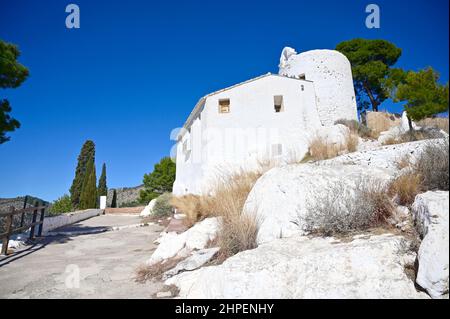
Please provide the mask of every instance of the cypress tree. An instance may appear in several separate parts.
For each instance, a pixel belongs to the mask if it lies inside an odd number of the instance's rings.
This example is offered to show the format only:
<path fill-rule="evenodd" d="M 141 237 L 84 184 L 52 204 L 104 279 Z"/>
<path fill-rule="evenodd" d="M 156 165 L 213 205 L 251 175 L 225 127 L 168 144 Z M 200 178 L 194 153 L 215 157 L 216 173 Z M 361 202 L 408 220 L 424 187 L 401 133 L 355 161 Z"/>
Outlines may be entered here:
<path fill-rule="evenodd" d="M 117 206 L 117 194 L 115 188 L 113 191 L 113 195 L 111 205 L 112 208 L 116 208 Z"/>
<path fill-rule="evenodd" d="M 96 177 L 96 173 L 95 169 L 94 160 L 91 158 L 88 162 L 85 174 L 85 178 L 83 183 L 80 197 L 80 201 L 79 208 L 82 209 L 97 208 L 97 191 L 96 184 L 97 182 Z"/>
<path fill-rule="evenodd" d="M 99 179 L 98 188 L 98 196 L 107 196 L 107 191 L 108 191 L 107 187 L 106 172 L 106 165 L 107 164 L 103 163 L 101 175 Z"/>
<path fill-rule="evenodd" d="M 75 175 L 70 191 L 72 204 L 74 208 L 79 208 L 81 192 L 83 185 L 85 179 L 87 166 L 89 159 L 92 159 L 93 162 L 95 162 L 95 145 L 93 141 L 87 140 L 83 145 L 79 155 Z"/>

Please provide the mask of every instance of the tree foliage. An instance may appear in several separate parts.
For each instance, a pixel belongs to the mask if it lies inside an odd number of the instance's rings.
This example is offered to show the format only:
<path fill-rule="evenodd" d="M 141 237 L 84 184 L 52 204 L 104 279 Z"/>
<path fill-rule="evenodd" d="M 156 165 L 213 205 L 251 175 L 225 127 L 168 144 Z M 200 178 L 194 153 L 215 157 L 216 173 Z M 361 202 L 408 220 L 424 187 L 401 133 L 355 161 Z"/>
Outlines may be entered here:
<path fill-rule="evenodd" d="M 69 195 L 65 194 L 56 200 L 50 205 L 49 210 L 50 215 L 56 215 L 73 211 L 73 209 L 71 199 Z"/>
<path fill-rule="evenodd" d="M 96 186 L 97 182 L 96 177 L 96 173 L 94 159 L 90 158 L 88 161 L 86 169 L 85 176 L 82 187 L 80 197 L 80 201 L 79 208 L 82 209 L 97 208 L 97 190 Z"/>
<path fill-rule="evenodd" d="M 101 175 L 99 179 L 98 188 L 98 196 L 107 196 L 107 191 L 108 191 L 107 187 L 106 170 L 106 165 L 107 164 L 103 163 Z"/>
<path fill-rule="evenodd" d="M 115 188 L 113 191 L 112 199 L 111 203 L 111 207 L 113 208 L 116 208 L 117 206 L 117 193 Z"/>
<path fill-rule="evenodd" d="M 168 157 L 164 157 L 155 165 L 152 173 L 144 175 L 143 183 L 145 188 L 140 193 L 140 202 L 148 202 L 162 194 L 166 192 L 171 192 L 175 178 L 176 166 L 172 159 Z"/>
<path fill-rule="evenodd" d="M 398 85 L 395 97 L 395 101 L 402 102 L 406 102 L 404 106 L 409 118 L 415 121 L 418 121 L 436 114 L 448 111 L 449 107 L 449 87 L 448 83 L 444 85 L 438 84 L 439 74 L 430 67 L 429 68 L 416 72 L 412 71 L 408 71 L 403 81 Z"/>
<path fill-rule="evenodd" d="M 70 191 L 71 196 L 72 204 L 74 208 L 79 208 L 80 200 L 81 193 L 86 174 L 87 166 L 88 162 L 91 160 L 95 163 L 95 145 L 93 141 L 87 140 L 83 145 L 79 155 L 75 175 Z"/>
<path fill-rule="evenodd" d="M 29 74 L 28 69 L 17 61 L 20 55 L 20 52 L 16 45 L 4 42 L 5 41 L 0 40 L 0 88 L 4 89 L 7 88 L 16 88 L 22 84 L 25 81 Z M 0 99 L 0 144 L 4 143 L 10 140 L 10 137 L 6 136 L 6 132 L 11 132 L 20 127 L 20 123 L 9 114 L 12 110 L 8 100 L 4 99 Z"/>
<path fill-rule="evenodd" d="M 358 104 L 359 110 L 365 110 L 371 107 L 373 111 L 377 111 L 380 104 L 390 97 L 390 91 L 396 85 L 397 77 L 402 73 L 400 69 L 391 68 L 397 61 L 401 55 L 402 51 L 392 43 L 385 40 L 370 40 L 357 38 L 352 40 L 342 42 L 336 46 L 336 50 L 344 54 L 349 60 L 351 64 L 353 78 Z"/>

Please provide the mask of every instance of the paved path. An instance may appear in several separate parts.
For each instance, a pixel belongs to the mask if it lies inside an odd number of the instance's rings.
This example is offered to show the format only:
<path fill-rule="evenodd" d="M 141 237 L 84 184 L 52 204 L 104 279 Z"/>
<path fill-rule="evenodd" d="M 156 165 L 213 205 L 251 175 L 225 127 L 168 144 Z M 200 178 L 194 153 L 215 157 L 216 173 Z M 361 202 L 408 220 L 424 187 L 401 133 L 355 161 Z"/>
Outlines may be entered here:
<path fill-rule="evenodd" d="M 60 235 L 48 237 L 8 257 L 0 256 L 0 298 L 149 298 L 162 288 L 162 283 L 158 282 L 137 283 L 133 280 L 135 269 L 144 263 L 150 256 L 156 247 L 153 243 L 163 228 L 158 225 L 151 225 L 144 227 L 125 228 L 117 231 L 105 231 L 106 228 L 136 224 L 140 222 L 139 216 L 120 216 L 102 215 L 59 230 Z M 79 230 L 91 230 L 97 233 L 81 235 L 70 235 Z M 79 272 L 79 289 L 76 279 Z M 68 235 L 62 235 L 66 230 Z"/>

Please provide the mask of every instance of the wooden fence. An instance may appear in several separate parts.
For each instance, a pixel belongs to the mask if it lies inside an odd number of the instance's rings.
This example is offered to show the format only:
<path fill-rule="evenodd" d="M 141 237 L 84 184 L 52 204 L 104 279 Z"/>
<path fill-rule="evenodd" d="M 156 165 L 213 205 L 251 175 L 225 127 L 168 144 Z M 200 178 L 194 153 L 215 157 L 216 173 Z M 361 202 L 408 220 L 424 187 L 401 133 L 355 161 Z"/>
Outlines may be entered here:
<path fill-rule="evenodd" d="M 39 238 L 42 234 L 43 224 L 45 216 L 45 211 L 48 207 L 38 203 L 35 203 L 35 206 L 21 209 L 17 209 L 11 205 L 8 212 L 0 212 L 0 219 L 5 218 L 5 232 L 0 234 L 0 240 L 2 241 L 2 245 L 1 254 L 8 254 L 8 245 L 11 235 L 20 233 L 25 231 L 30 228 L 29 238 L 34 240 L 35 234 L 35 229 L 38 225 L 38 231 L 37 235 Z M 32 219 L 31 224 L 25 224 L 25 214 L 32 212 Z M 13 223 L 13 218 L 17 215 L 21 215 L 20 224 L 16 227 Z"/>

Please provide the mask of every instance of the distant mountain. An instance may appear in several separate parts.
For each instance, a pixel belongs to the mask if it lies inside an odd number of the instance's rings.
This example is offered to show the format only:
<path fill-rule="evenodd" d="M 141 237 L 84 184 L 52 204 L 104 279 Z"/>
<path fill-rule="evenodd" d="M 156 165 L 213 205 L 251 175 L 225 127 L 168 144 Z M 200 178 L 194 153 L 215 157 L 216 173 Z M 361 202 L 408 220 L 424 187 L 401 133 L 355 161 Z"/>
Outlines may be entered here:
<path fill-rule="evenodd" d="M 34 206 L 34 203 L 37 201 L 41 202 L 45 205 L 47 205 L 50 203 L 46 201 L 34 196 L 27 195 L 25 196 L 21 196 L 13 198 L 0 198 L 0 210 L 1 212 L 6 211 L 12 206 L 17 209 L 21 209 L 24 208 L 25 201 L 25 197 L 27 203 L 26 207 Z"/>
<path fill-rule="evenodd" d="M 144 185 L 140 185 L 135 187 L 130 187 L 116 188 L 117 200 L 117 206 L 120 207 L 127 207 L 140 205 L 139 202 L 140 190 L 144 189 Z M 110 207 L 112 202 L 113 193 L 114 189 L 110 189 L 108 190 L 107 199 L 107 206 Z"/>

